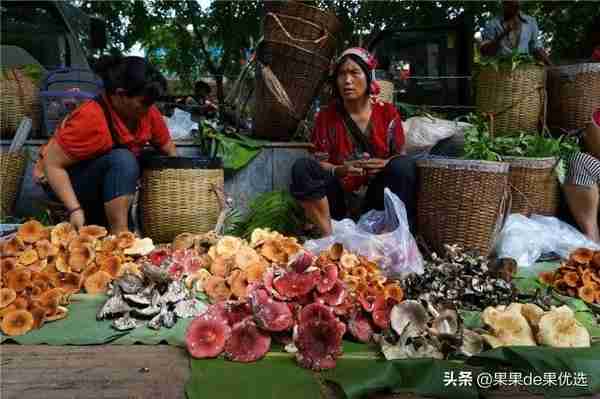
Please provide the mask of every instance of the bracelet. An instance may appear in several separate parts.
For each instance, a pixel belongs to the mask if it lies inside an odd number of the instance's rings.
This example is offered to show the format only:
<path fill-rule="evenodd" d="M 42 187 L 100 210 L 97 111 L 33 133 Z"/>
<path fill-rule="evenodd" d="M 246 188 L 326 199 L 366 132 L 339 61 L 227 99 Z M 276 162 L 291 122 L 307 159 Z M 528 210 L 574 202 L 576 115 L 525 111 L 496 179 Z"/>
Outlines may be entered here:
<path fill-rule="evenodd" d="M 80 206 L 75 208 L 71 210 L 69 210 L 67 211 L 67 215 L 70 217 L 73 213 L 77 211 L 82 210 L 82 207 Z"/>
<path fill-rule="evenodd" d="M 336 177 L 335 172 L 337 168 L 337 166 L 333 166 L 330 170 L 330 173 L 332 177 Z"/>

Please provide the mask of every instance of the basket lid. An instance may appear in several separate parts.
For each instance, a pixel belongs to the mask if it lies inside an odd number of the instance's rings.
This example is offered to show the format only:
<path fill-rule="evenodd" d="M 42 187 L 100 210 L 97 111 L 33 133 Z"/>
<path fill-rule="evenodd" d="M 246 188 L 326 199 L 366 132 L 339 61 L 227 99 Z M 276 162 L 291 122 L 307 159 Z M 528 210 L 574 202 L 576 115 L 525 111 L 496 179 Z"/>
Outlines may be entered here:
<path fill-rule="evenodd" d="M 143 169 L 152 169 L 156 170 L 165 169 L 223 169 L 223 162 L 221 158 L 217 157 L 212 158 L 205 156 L 192 156 L 180 157 L 160 156 L 155 156 L 142 158 L 141 162 Z"/>

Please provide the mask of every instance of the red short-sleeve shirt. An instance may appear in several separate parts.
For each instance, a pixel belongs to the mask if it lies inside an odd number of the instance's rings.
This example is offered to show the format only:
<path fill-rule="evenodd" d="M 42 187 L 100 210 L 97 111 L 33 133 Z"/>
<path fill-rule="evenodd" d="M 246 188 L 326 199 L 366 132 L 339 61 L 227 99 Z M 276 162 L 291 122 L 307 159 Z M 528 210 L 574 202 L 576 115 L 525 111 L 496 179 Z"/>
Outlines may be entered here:
<path fill-rule="evenodd" d="M 312 136 L 312 141 L 319 160 L 329 162 L 336 165 L 340 165 L 351 158 L 354 152 L 354 146 L 344 123 L 343 117 L 334 101 L 316 115 L 316 121 Z M 388 158 L 397 154 L 401 154 L 405 143 L 405 137 L 399 113 L 391 103 L 375 102 L 372 105 L 372 110 L 370 122 L 371 126 L 370 142 L 374 153 L 369 155 L 374 158 Z M 349 176 L 343 179 L 342 183 L 346 191 L 354 191 L 367 182 L 366 177 L 353 177 Z"/>
<path fill-rule="evenodd" d="M 64 152 L 70 157 L 75 160 L 81 161 L 95 158 L 108 152 L 115 146 L 102 107 L 95 101 L 86 101 L 68 115 L 56 130 L 52 140 L 56 141 Z M 129 129 L 105 98 L 108 109 L 111 115 L 116 132 L 122 145 L 124 145 L 138 157 L 144 146 L 149 143 L 159 148 L 167 144 L 170 139 L 170 134 L 160 112 L 155 106 L 151 106 L 147 114 L 142 117 L 135 131 Z M 40 155 L 34 169 L 34 178 L 38 181 L 45 181 L 43 162 L 47 151 L 47 146 L 40 148 Z"/>
<path fill-rule="evenodd" d="M 77 160 L 85 160 L 97 157 L 109 151 L 115 146 L 102 107 L 95 101 L 87 101 L 81 105 L 68 116 L 54 134 L 54 138 L 66 154 Z M 149 142 L 158 147 L 164 146 L 170 139 L 168 129 L 159 111 L 155 106 L 151 106 L 147 114 L 142 117 L 135 131 L 130 130 L 110 105 L 109 101 L 106 101 L 116 131 L 122 144 L 138 156 L 145 145 Z"/>

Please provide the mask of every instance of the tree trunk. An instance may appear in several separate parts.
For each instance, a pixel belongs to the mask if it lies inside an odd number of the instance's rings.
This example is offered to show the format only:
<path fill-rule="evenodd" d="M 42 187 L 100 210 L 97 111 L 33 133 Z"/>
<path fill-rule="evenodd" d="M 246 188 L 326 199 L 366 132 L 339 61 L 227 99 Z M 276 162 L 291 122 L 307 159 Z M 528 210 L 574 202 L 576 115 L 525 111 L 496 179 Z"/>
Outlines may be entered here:
<path fill-rule="evenodd" d="M 214 76 L 215 78 L 219 108 L 219 116 L 221 120 L 222 121 L 223 121 L 225 109 L 225 103 L 224 98 L 225 100 L 223 85 L 223 74 L 215 74 Z"/>

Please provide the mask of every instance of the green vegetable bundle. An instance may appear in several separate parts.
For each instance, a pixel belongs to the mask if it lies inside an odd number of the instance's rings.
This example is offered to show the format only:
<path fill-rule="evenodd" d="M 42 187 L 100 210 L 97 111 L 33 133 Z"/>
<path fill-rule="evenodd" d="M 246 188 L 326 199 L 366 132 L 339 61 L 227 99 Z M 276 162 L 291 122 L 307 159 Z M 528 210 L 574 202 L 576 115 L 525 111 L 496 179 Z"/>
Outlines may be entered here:
<path fill-rule="evenodd" d="M 552 137 L 547 134 L 530 134 L 523 132 L 510 136 L 492 136 L 487 121 L 481 116 L 472 114 L 467 117 L 472 126 L 465 130 L 465 152 L 464 159 L 495 161 L 500 161 L 505 157 L 518 157 L 535 158 L 558 157 L 563 159 L 567 157 L 572 153 L 579 151 L 579 146 L 576 138 L 563 135 L 557 138 Z"/>
<path fill-rule="evenodd" d="M 478 65 L 482 67 L 492 67 L 495 71 L 506 70 L 514 71 L 516 69 L 520 66 L 530 65 L 534 65 L 538 64 L 534 57 L 528 54 L 524 54 L 519 52 L 516 48 L 510 55 L 487 57 L 483 57 L 478 61 Z"/>

